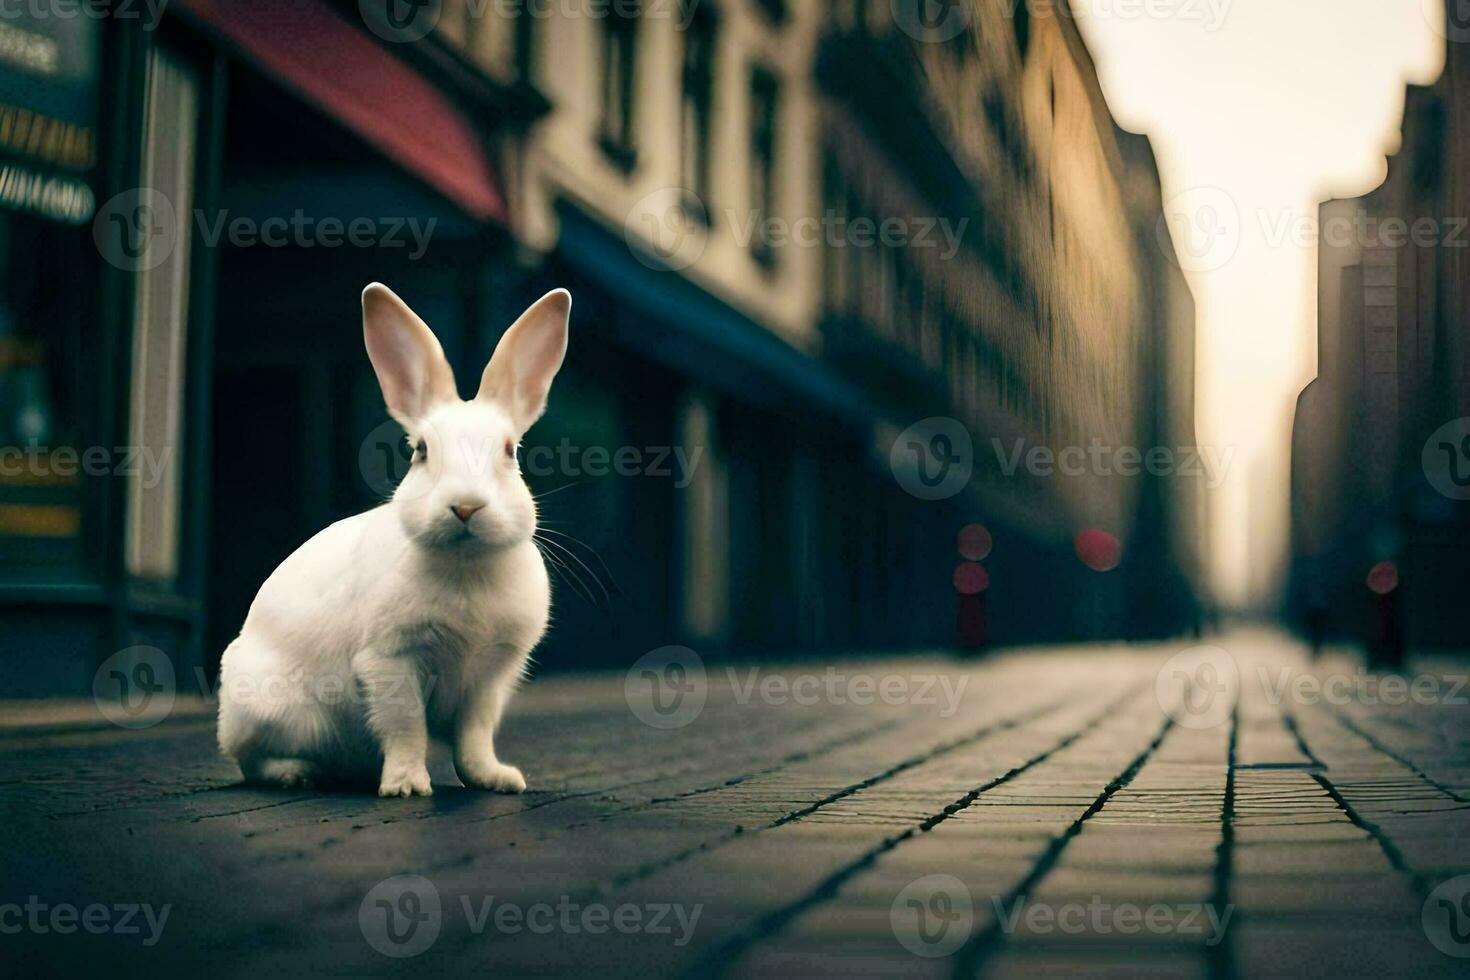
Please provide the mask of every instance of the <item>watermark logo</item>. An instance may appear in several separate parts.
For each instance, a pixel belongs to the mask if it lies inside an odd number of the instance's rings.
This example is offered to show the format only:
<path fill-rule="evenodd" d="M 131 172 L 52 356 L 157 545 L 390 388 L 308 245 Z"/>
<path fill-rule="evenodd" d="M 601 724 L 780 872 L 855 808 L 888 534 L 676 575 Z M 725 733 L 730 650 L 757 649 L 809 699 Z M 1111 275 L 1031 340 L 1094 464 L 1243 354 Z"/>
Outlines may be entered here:
<path fill-rule="evenodd" d="M 1044 445 L 1028 445 L 1024 439 L 1015 439 L 1009 447 L 999 438 L 992 438 L 991 443 L 999 470 L 1005 477 L 1013 477 L 1021 468 L 1033 477 L 1046 478 L 1057 476 L 1136 477 L 1145 474 L 1156 477 L 1173 477 L 1202 480 L 1208 488 L 1215 489 L 1224 483 L 1235 454 L 1235 447 L 1228 447 L 1222 451 L 1210 446 L 1146 447 L 1105 445 L 1099 438 L 1093 438 L 1087 446 L 1073 445 L 1057 449 Z"/>
<path fill-rule="evenodd" d="M 1395 673 L 1375 674 L 1366 672 L 1318 674 L 1297 672 L 1287 665 L 1273 671 L 1264 665 L 1259 665 L 1256 672 L 1259 686 L 1267 702 L 1273 705 L 1288 703 L 1306 706 L 1327 704 L 1341 706 L 1355 704 L 1370 706 L 1464 706 L 1470 703 L 1465 693 L 1470 674 L 1421 674 L 1410 677 Z"/>
<path fill-rule="evenodd" d="M 890 0 L 893 19 L 900 29 L 917 41 L 929 43 L 943 43 L 954 39 L 968 28 L 971 16 L 970 3 L 965 0 Z"/>
<path fill-rule="evenodd" d="M 363 899 L 359 909 L 359 927 L 368 944 L 379 953 L 392 958 L 409 958 L 423 953 L 437 940 L 442 924 L 442 907 L 438 890 L 431 881 L 419 875 L 405 874 L 389 878 L 374 886 Z"/>
<path fill-rule="evenodd" d="M 727 666 L 726 672 L 736 703 L 746 706 L 756 699 L 765 704 L 777 706 L 789 705 L 808 706 L 819 704 L 868 706 L 879 704 L 890 706 L 912 705 L 938 709 L 936 715 L 945 718 L 952 717 L 959 711 L 970 677 L 944 673 L 891 673 L 879 675 L 861 672 L 849 674 L 830 666 L 822 673 L 800 672 L 790 676 L 774 673 L 763 673 L 759 667 L 742 671 Z"/>
<path fill-rule="evenodd" d="M 1186 272 L 1211 272 L 1222 268 L 1233 259 L 1239 248 L 1242 236 L 1242 219 L 1237 205 L 1229 194 L 1217 187 L 1196 187 L 1172 196 L 1166 204 L 1158 223 L 1157 233 L 1161 249 Z"/>
<path fill-rule="evenodd" d="M 564 437 L 554 445 L 537 445 L 517 450 L 498 440 L 465 433 L 448 440 L 432 424 L 416 421 L 411 437 L 394 421 L 387 420 L 370 430 L 359 446 L 358 469 L 366 485 L 380 498 L 417 499 L 432 490 L 447 470 L 472 478 L 488 478 L 509 467 L 516 467 L 524 477 L 538 478 L 599 479 L 611 476 L 626 478 L 644 477 L 669 481 L 676 490 L 686 490 L 693 482 L 705 450 L 674 445 L 609 447 L 599 445 L 581 446 Z M 4 473 L 5 451 L 0 449 L 0 473 Z M 409 478 L 417 466 L 422 472 Z"/>
<path fill-rule="evenodd" d="M 177 244 L 181 229 L 178 214 L 169 198 L 153 188 L 140 187 L 124 191 L 110 198 L 98 211 L 93 220 L 93 236 L 95 244 L 105 261 L 124 272 L 140 272 L 155 269 L 169 258 Z"/>
<path fill-rule="evenodd" d="M 0 477 L 45 479 L 56 478 L 69 479 L 79 476 L 90 478 L 120 477 L 138 479 L 143 489 L 155 489 L 171 471 L 174 453 L 174 447 L 130 446 L 104 447 L 44 446 L 33 440 L 25 446 L 0 446 Z"/>
<path fill-rule="evenodd" d="M 1198 23 L 1205 32 L 1213 33 L 1223 28 L 1234 0 L 1074 0 L 1062 9 L 1069 16 L 1075 16 L 1076 7 L 1085 10 L 1087 19 L 1102 21 L 1172 20 Z M 1015 0 L 1049 11 L 1059 8 L 1060 0 Z"/>
<path fill-rule="evenodd" d="M 910 952 L 920 957 L 937 958 L 952 955 L 968 940 L 973 931 L 975 922 L 972 896 L 967 886 L 959 878 L 946 874 L 927 875 L 910 883 L 897 896 L 890 909 L 890 924 L 895 937 Z"/>
<path fill-rule="evenodd" d="M 149 187 L 130 189 L 112 197 L 98 211 L 93 220 L 93 239 L 104 261 L 126 272 L 154 270 L 173 254 L 183 236 L 197 232 L 196 241 L 207 250 L 227 245 L 238 248 L 295 248 L 306 249 L 343 247 L 404 250 L 410 261 L 418 262 L 426 256 L 439 219 L 410 216 L 355 216 L 313 215 L 298 207 L 291 213 L 258 217 L 231 213 L 227 208 L 210 212 L 199 209 L 181 215 L 167 196 Z"/>
<path fill-rule="evenodd" d="M 1426 477 L 1432 487 L 1445 497 L 1457 500 L 1470 500 L 1470 417 L 1463 417 L 1447 423 L 1434 432 L 1425 443 L 1421 458 L 1421 464 Z"/>
<path fill-rule="evenodd" d="M 408 43 L 420 40 L 432 32 L 438 24 L 442 11 L 442 0 L 359 0 L 359 12 L 364 24 L 380 38 L 391 43 Z"/>
<path fill-rule="evenodd" d="M 969 432 L 958 420 L 947 417 L 930 417 L 911 426 L 896 438 L 890 449 L 889 460 L 894 476 L 903 489 L 919 499 L 932 501 L 950 498 L 961 492 L 969 483 L 973 471 L 974 459 L 973 442 Z"/>
<path fill-rule="evenodd" d="M 471 934 L 480 935 L 492 923 L 497 934 L 512 936 L 527 932 L 534 934 L 603 935 L 611 932 L 672 937 L 671 944 L 676 947 L 686 947 L 693 938 L 703 906 L 671 903 L 622 904 L 611 906 L 601 903 L 582 904 L 563 894 L 555 903 L 541 902 L 524 905 L 497 901 L 491 894 L 474 903 L 469 896 L 461 896 L 461 905 Z"/>
<path fill-rule="evenodd" d="M 709 214 L 704 203 L 697 195 L 682 188 L 670 187 L 657 190 L 636 202 L 625 218 L 624 236 L 631 252 L 640 263 L 659 271 L 683 271 L 698 262 L 708 245 Z"/>
<path fill-rule="evenodd" d="M 109 19 L 140 22 L 144 31 L 155 31 L 162 18 L 169 0 L 51 0 L 3 0 L 0 4 L 0 39 L 15 28 L 6 27 L 6 22 L 44 21 L 51 20 L 69 21 L 81 18 L 92 20 Z M 32 41 L 26 45 L 15 45 L 23 61 L 49 75 L 55 71 L 58 57 L 55 46 Z"/>
<path fill-rule="evenodd" d="M 360 445 L 358 457 L 359 472 L 372 493 L 381 498 L 391 497 L 402 484 L 415 462 L 416 453 L 403 429 L 396 421 L 387 420 L 374 427 Z M 431 479 L 418 489 L 418 495 L 425 491 L 434 483 Z M 405 495 L 413 493 L 413 489 L 405 488 Z M 427 438 L 422 432 L 419 438 Z M 426 428 L 428 423 L 419 423 Z"/>
<path fill-rule="evenodd" d="M 1015 900 L 1008 909 L 999 897 L 992 897 L 992 904 L 1003 933 L 1014 934 L 1023 923 L 1028 934 L 1102 935 L 1121 934 L 1179 935 L 1203 937 L 1204 947 L 1214 947 L 1223 941 L 1234 911 L 1233 905 L 1227 905 L 1222 912 L 1211 904 L 1185 903 L 1155 903 L 1147 905 L 1109 902 L 1095 895 L 1088 903 L 1072 902 L 1056 904 Z"/>
<path fill-rule="evenodd" d="M 1156 676 L 1155 693 L 1159 705 L 1176 724 L 1188 729 L 1204 729 L 1218 726 L 1231 716 L 1239 694 L 1240 674 L 1234 658 L 1223 648 L 1212 646 L 1198 646 L 1176 653 L 1165 662 Z"/>
<path fill-rule="evenodd" d="M 93 696 L 99 711 L 108 721 L 122 728 L 139 729 L 151 727 L 168 717 L 174 705 L 176 696 L 176 678 L 172 661 L 161 649 L 149 646 L 134 646 L 117 652 L 105 660 L 94 673 Z"/>
<path fill-rule="evenodd" d="M 680 646 L 666 646 L 647 653 L 633 664 L 626 675 L 624 689 L 626 701 L 631 711 L 640 721 L 656 729 L 669 730 L 683 727 L 694 721 L 703 710 L 708 694 L 708 682 L 702 658 L 691 649 Z"/>
<path fill-rule="evenodd" d="M 1470 958 L 1470 875 L 1461 875 L 1441 883 L 1429 894 L 1421 909 L 1421 923 L 1426 935 L 1434 946 L 1446 955 L 1457 958 Z"/>
<path fill-rule="evenodd" d="M 31 894 L 24 903 L 14 902 L 0 904 L 0 935 L 17 935 L 25 931 L 35 935 L 70 935 L 80 932 L 95 935 L 141 936 L 141 946 L 155 947 L 160 940 L 172 909 L 171 903 L 156 907 L 148 903 L 89 904 L 81 907 L 71 903 L 51 903 Z"/>

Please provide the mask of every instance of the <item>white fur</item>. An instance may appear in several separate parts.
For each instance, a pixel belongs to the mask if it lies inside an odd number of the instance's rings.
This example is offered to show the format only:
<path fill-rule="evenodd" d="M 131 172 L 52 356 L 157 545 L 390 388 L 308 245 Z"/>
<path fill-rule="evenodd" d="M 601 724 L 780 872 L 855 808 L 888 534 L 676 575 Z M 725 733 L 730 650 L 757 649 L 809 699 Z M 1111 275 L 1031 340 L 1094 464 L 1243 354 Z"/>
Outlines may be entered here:
<path fill-rule="evenodd" d="M 551 586 L 534 538 L 536 506 L 517 468 L 513 447 L 544 409 L 546 394 L 565 353 L 570 296 L 554 291 L 530 308 L 500 342 L 473 401 L 459 401 L 440 347 L 427 327 L 386 288 L 375 284 L 363 293 L 366 343 L 390 410 L 421 449 L 390 503 L 325 528 L 286 559 L 264 583 L 238 637 L 224 652 L 220 685 L 219 744 L 249 779 L 291 785 L 322 781 L 378 781 L 380 796 L 430 795 L 426 763 L 430 735 L 451 743 L 459 778 L 468 786 L 515 793 L 526 788 L 521 771 L 497 758 L 493 737 L 502 712 L 548 624 Z M 475 509 L 467 521 L 450 508 Z"/>

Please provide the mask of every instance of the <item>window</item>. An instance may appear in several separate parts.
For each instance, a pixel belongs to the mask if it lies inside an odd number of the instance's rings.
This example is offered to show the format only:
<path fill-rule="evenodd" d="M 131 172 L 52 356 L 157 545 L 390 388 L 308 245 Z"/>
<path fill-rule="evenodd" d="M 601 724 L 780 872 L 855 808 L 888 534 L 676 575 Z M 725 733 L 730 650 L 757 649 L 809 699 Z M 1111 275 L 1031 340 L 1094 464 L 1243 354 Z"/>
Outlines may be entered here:
<path fill-rule="evenodd" d="M 1017 44 L 1021 60 L 1025 60 L 1028 53 L 1031 33 L 1031 15 L 1028 0 L 1023 0 L 1015 5 L 1014 16 L 1014 27 Z"/>
<path fill-rule="evenodd" d="M 514 66 L 518 80 L 530 84 L 534 78 L 537 30 L 537 18 L 541 15 L 536 6 L 538 0 L 524 0 L 516 6 L 513 40 L 513 50 Z"/>
<path fill-rule="evenodd" d="M 751 102 L 750 203 L 757 228 L 774 214 L 776 193 L 775 180 L 778 98 L 778 81 L 771 72 L 763 68 L 756 68 L 752 75 Z M 752 237 L 754 254 L 757 260 L 768 267 L 775 264 L 775 255 L 765 234 L 757 234 Z"/>
<path fill-rule="evenodd" d="M 182 416 L 190 257 L 190 240 L 187 223 L 169 248 L 147 253 L 136 284 L 130 441 L 145 460 L 154 460 L 153 470 L 134 468 L 128 480 L 127 565 L 130 574 L 160 581 L 174 580 L 179 572 L 179 542 L 182 512 L 180 447 L 184 432 Z M 143 184 L 172 202 L 176 216 L 192 214 L 196 136 L 199 110 L 198 82 L 187 65 L 164 49 L 154 49 L 149 66 L 143 158 Z M 167 239 L 150 238 L 148 249 L 158 249 Z"/>
<path fill-rule="evenodd" d="M 787 9 L 786 0 L 756 0 L 756 4 L 770 21 L 778 24 L 785 20 Z"/>
<path fill-rule="evenodd" d="M 702 206 L 694 209 L 694 213 L 707 216 L 711 193 L 711 116 L 713 97 L 716 39 L 716 20 L 711 8 L 698 0 L 686 0 L 686 7 L 693 5 L 689 15 L 689 25 L 684 33 L 685 39 L 681 120 L 681 168 L 682 186 L 696 196 Z"/>
<path fill-rule="evenodd" d="M 94 533 L 96 489 L 119 462 L 114 451 L 97 447 L 101 349 L 107 345 L 96 328 L 102 248 L 91 233 L 99 155 L 97 133 L 101 28 L 93 18 L 69 19 L 19 12 L 6 14 L 7 29 L 56 61 L 50 70 L 9 58 L 0 65 L 0 576 L 27 582 L 80 580 L 89 572 L 84 536 Z"/>
<path fill-rule="evenodd" d="M 636 162 L 634 123 L 638 5 L 626 0 L 609 5 L 603 24 L 602 66 L 602 130 L 600 141 L 603 150 L 616 165 L 625 172 L 631 170 Z"/>

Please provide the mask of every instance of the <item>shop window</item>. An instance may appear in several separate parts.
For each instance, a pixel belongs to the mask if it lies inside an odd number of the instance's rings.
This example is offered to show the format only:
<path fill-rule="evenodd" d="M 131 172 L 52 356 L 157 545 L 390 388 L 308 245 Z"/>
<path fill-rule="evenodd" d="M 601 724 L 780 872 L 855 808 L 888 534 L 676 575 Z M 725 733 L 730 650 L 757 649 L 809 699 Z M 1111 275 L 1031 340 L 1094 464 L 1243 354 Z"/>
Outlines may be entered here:
<path fill-rule="evenodd" d="M 692 8 L 688 10 L 688 26 L 684 32 L 683 84 L 681 118 L 681 174 L 684 188 L 692 192 L 701 206 L 691 209 L 691 214 L 707 216 L 712 192 L 711 160 L 712 110 L 714 95 L 716 39 L 717 22 L 712 8 L 698 0 L 685 0 Z"/>
<path fill-rule="evenodd" d="M 89 579 L 84 534 L 90 529 L 89 473 L 105 476 L 119 464 L 112 449 L 93 448 L 99 393 L 96 287 L 102 273 L 99 252 L 92 239 L 90 223 L 96 206 L 97 134 L 100 29 L 95 18 L 44 17 L 18 10 L 4 19 L 8 54 L 0 58 L 0 560 L 0 575 L 28 582 Z M 22 57 L 26 52 L 44 54 L 45 59 Z"/>
<path fill-rule="evenodd" d="M 749 175 L 752 216 L 757 228 L 775 214 L 776 183 L 777 124 L 779 84 L 774 74 L 763 68 L 756 68 L 752 74 L 751 97 L 751 139 Z M 757 234 L 752 237 L 754 255 L 761 264 L 771 268 L 777 258 L 766 235 Z"/>
<path fill-rule="evenodd" d="M 164 254 L 148 254 L 136 280 L 129 443 L 150 466 L 137 468 L 128 475 L 127 568 L 131 575 L 166 581 L 177 577 L 180 535 L 185 349 L 191 243 L 187 218 L 192 213 L 199 88 L 192 70 L 162 49 L 153 49 L 148 72 L 141 184 L 172 205 L 173 214 L 184 217 L 175 236 L 152 235 L 146 249 L 166 247 Z"/>
<path fill-rule="evenodd" d="M 623 171 L 630 171 L 636 163 L 635 132 L 636 61 L 639 20 L 637 5 L 624 1 L 610 5 L 602 21 L 601 133 L 599 142 L 604 152 Z"/>

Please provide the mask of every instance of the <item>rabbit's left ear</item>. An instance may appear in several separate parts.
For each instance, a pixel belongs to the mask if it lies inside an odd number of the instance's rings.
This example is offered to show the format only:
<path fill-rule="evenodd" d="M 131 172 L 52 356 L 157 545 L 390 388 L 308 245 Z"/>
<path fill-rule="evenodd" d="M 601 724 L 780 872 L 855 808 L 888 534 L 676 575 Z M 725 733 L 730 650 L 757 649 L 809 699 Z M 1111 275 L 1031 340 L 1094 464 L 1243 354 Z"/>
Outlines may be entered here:
<path fill-rule="evenodd" d="M 503 336 L 483 374 L 478 399 L 493 402 L 507 411 L 519 435 L 523 434 L 545 412 L 551 384 L 563 362 L 567 348 L 571 295 L 564 289 L 556 289 L 531 305 Z"/>
<path fill-rule="evenodd" d="M 433 406 L 458 398 L 452 372 L 438 341 L 427 325 L 391 290 L 379 283 L 373 283 L 366 288 L 362 296 L 364 335 L 367 350 L 391 415 L 402 424 L 424 417 Z"/>

